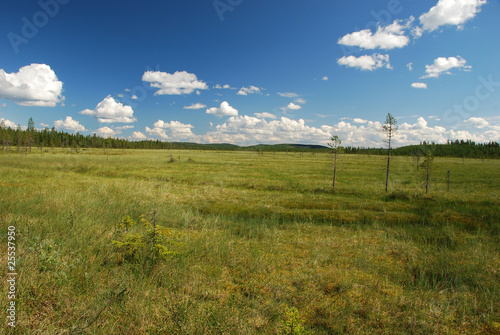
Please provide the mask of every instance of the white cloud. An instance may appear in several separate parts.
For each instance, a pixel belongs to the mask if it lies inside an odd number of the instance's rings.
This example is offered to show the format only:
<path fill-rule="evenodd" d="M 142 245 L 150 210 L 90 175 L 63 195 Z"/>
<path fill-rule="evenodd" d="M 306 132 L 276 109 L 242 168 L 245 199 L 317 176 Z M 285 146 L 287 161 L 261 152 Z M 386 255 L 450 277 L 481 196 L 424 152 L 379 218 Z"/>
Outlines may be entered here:
<path fill-rule="evenodd" d="M 463 122 L 469 125 L 474 126 L 481 129 L 487 127 L 491 125 L 483 118 L 479 117 L 472 117 L 468 119 Z"/>
<path fill-rule="evenodd" d="M 40 126 L 44 128 L 48 128 L 51 126 L 49 124 L 41 123 L 40 122 Z"/>
<path fill-rule="evenodd" d="M 101 127 L 95 132 L 98 136 L 106 138 L 112 137 L 121 133 L 118 131 L 116 131 L 108 127 Z"/>
<path fill-rule="evenodd" d="M 163 139 L 178 140 L 182 140 L 199 141 L 199 137 L 193 133 L 191 129 L 194 128 L 191 124 L 184 124 L 178 121 L 163 122 L 163 120 L 159 120 L 153 124 L 153 128 L 146 127 L 146 132 L 150 135 L 154 136 L 158 136 Z"/>
<path fill-rule="evenodd" d="M 216 84 L 214 87 L 214 88 L 219 89 L 237 89 L 232 87 L 228 84 L 226 84 L 222 86 L 220 84 Z"/>
<path fill-rule="evenodd" d="M 290 92 L 287 92 L 283 93 L 280 92 L 276 93 L 282 97 L 293 98 L 295 98 L 299 96 L 297 93 Z"/>
<path fill-rule="evenodd" d="M 0 98 L 11 100 L 19 105 L 28 106 L 36 106 L 53 107 L 65 100 L 62 95 L 63 83 L 59 81 L 54 71 L 47 64 L 32 64 L 23 67 L 16 73 L 7 73 L 2 69 L 0 69 Z"/>
<path fill-rule="evenodd" d="M 116 130 L 120 130 L 133 129 L 134 127 L 134 125 L 127 125 L 123 126 L 115 126 L 112 128 Z"/>
<path fill-rule="evenodd" d="M 358 69 L 372 71 L 384 67 L 390 69 L 392 68 L 390 64 L 389 55 L 375 54 L 370 56 L 368 55 L 364 55 L 359 57 L 351 56 L 353 55 L 347 57 L 345 55 L 336 62 L 340 65 L 343 65 L 347 67 L 360 68 Z"/>
<path fill-rule="evenodd" d="M 321 129 L 339 137 L 345 145 L 349 146 L 370 147 L 385 147 L 385 142 L 386 138 L 384 133 L 380 131 L 382 124 L 377 121 L 368 121 L 361 125 L 357 126 L 345 121 L 342 121 L 333 126 L 322 126 Z M 405 123 L 401 124 L 393 139 L 395 147 L 413 144 L 417 144 L 422 141 L 426 141 L 438 143 L 445 143 L 449 139 L 454 139 L 458 136 L 468 136 L 473 139 L 474 135 L 466 132 L 458 133 L 440 126 L 429 126 L 423 117 L 419 117 L 414 124 Z"/>
<path fill-rule="evenodd" d="M 306 102 L 306 100 L 301 98 L 297 98 L 296 100 L 295 98 L 295 102 L 301 104 L 305 104 Z"/>
<path fill-rule="evenodd" d="M 328 79 L 328 76 L 325 76 L 321 79 L 327 81 L 328 81 L 329 77 Z"/>
<path fill-rule="evenodd" d="M 433 31 L 444 25 L 454 25 L 461 29 L 463 28 L 463 24 L 476 16 L 476 14 L 480 12 L 480 7 L 486 3 L 486 0 L 439 0 L 436 6 L 432 7 L 428 12 L 421 15 L 419 19 L 422 25 L 422 29 L 425 31 Z"/>
<path fill-rule="evenodd" d="M 182 108 L 187 109 L 202 109 L 208 107 L 204 104 L 199 103 L 195 103 L 189 106 L 185 106 Z"/>
<path fill-rule="evenodd" d="M 261 113 L 254 113 L 255 116 L 259 118 L 266 118 L 277 119 L 277 116 L 271 113 L 265 112 Z"/>
<path fill-rule="evenodd" d="M 138 99 L 139 98 L 135 95 L 132 95 L 130 98 L 134 100 Z"/>
<path fill-rule="evenodd" d="M 242 87 L 237 93 L 237 95 L 243 95 L 245 96 L 249 94 L 253 94 L 257 93 L 259 94 L 261 93 L 261 89 L 255 86 L 251 86 L 249 87 Z"/>
<path fill-rule="evenodd" d="M 411 62 L 407 64 L 407 66 L 410 72 L 411 71 L 413 70 L 413 63 Z"/>
<path fill-rule="evenodd" d="M 416 82 L 411 84 L 411 87 L 421 89 L 426 89 L 428 88 L 426 83 Z"/>
<path fill-rule="evenodd" d="M 354 118 L 353 121 L 354 123 L 363 124 L 367 123 L 368 121 L 364 119 L 358 118 Z"/>
<path fill-rule="evenodd" d="M 455 57 L 450 57 L 448 58 L 444 57 L 440 57 L 434 60 L 434 63 L 431 65 L 426 65 L 426 71 L 427 75 L 421 77 L 421 79 L 430 78 L 438 78 L 442 74 L 451 74 L 450 70 L 454 68 L 461 69 L 459 70 L 469 71 L 472 67 L 465 64 L 467 63 L 465 59 L 459 56 Z"/>
<path fill-rule="evenodd" d="M 0 125 L 3 122 L 4 127 L 7 128 L 16 129 L 17 127 L 17 125 L 13 122 L 9 120 L 2 118 L 0 120 Z"/>
<path fill-rule="evenodd" d="M 413 28 L 411 32 L 412 32 L 413 37 L 416 39 L 420 38 L 423 34 L 423 29 L 421 27 L 417 26 Z"/>
<path fill-rule="evenodd" d="M 329 115 L 321 114 L 315 113 L 317 114 L 313 114 L 316 116 L 320 118 L 322 118 L 331 117 Z"/>
<path fill-rule="evenodd" d="M 86 130 L 84 126 L 79 123 L 79 121 L 73 120 L 71 116 L 67 116 L 65 120 L 58 120 L 54 121 L 54 127 L 57 129 L 63 129 L 75 132 L 81 131 L 85 131 Z"/>
<path fill-rule="evenodd" d="M 366 29 L 348 34 L 338 40 L 338 44 L 349 46 L 355 46 L 364 49 L 376 49 L 378 48 L 388 50 L 405 47 L 410 41 L 409 37 L 405 36 L 405 29 L 409 27 L 413 21 L 412 17 L 404 26 L 402 20 L 396 20 L 391 24 L 385 27 L 379 26 L 374 35 L 370 29 Z"/>
<path fill-rule="evenodd" d="M 345 146 L 374 147 L 385 147 L 386 136 L 381 130 L 382 122 L 359 119 L 355 119 L 351 122 L 341 121 L 332 126 L 326 125 L 319 127 L 311 127 L 306 125 L 304 120 L 293 120 L 285 117 L 275 120 L 268 121 L 262 118 L 246 116 L 236 116 L 230 118 L 222 124 L 215 126 L 213 130 L 200 137 L 203 142 L 214 143 L 232 143 L 242 145 L 246 145 L 258 143 L 311 143 L 325 145 L 333 135 L 338 135 Z M 448 140 L 463 139 L 470 139 L 479 143 L 486 143 L 490 141 L 500 142 L 500 127 L 488 122 L 481 118 L 472 118 L 464 122 L 460 129 L 447 129 L 441 126 L 429 126 L 426 120 L 422 117 L 418 117 L 414 123 L 403 123 L 399 125 L 399 129 L 393 138 L 395 147 L 419 143 L 424 140 L 429 142 L 444 143 Z M 367 121 L 362 123 L 355 124 L 356 121 Z"/>
<path fill-rule="evenodd" d="M 147 140 L 147 136 L 145 135 L 141 132 L 136 131 L 132 133 L 132 138 L 138 140 Z"/>
<path fill-rule="evenodd" d="M 329 137 L 328 133 L 318 128 L 306 126 L 305 121 L 301 119 L 297 121 L 282 116 L 279 120 L 267 121 L 265 119 L 248 116 L 240 116 L 230 117 L 225 123 L 216 126 L 215 131 L 207 133 L 203 137 L 204 141 L 210 143 L 232 143 L 246 145 L 244 144 L 267 143 L 297 143 L 326 142 Z"/>
<path fill-rule="evenodd" d="M 282 108 L 284 110 L 300 110 L 302 107 L 299 105 L 295 104 L 291 102 L 287 106 Z"/>
<path fill-rule="evenodd" d="M 0 108 L 4 108 L 8 105 L 6 103 L 2 103 L 0 106 Z"/>
<path fill-rule="evenodd" d="M 95 110 L 86 109 L 80 112 L 80 114 L 93 116 L 97 118 L 100 123 L 112 123 L 116 122 L 123 123 L 131 123 L 137 121 L 133 116 L 134 111 L 131 107 L 115 101 L 114 98 L 109 95 L 96 106 Z"/>
<path fill-rule="evenodd" d="M 142 75 L 142 80 L 146 82 L 150 82 L 150 86 L 158 89 L 155 93 L 155 95 L 174 95 L 189 94 L 196 90 L 203 90 L 208 89 L 207 83 L 198 80 L 196 75 L 185 71 L 170 74 L 165 72 L 155 71 L 147 71 Z"/>
<path fill-rule="evenodd" d="M 234 109 L 236 108 L 231 107 L 227 101 L 223 101 L 220 106 L 219 108 L 215 107 L 210 108 L 206 110 L 206 113 L 209 114 L 215 115 L 220 117 L 225 116 L 234 116 L 238 115 L 238 110 Z"/>
<path fill-rule="evenodd" d="M 148 134 L 152 136 L 156 136 L 161 138 L 165 140 L 169 139 L 169 137 L 164 129 L 156 127 L 152 129 L 146 126 L 145 129 L 145 130 Z"/>

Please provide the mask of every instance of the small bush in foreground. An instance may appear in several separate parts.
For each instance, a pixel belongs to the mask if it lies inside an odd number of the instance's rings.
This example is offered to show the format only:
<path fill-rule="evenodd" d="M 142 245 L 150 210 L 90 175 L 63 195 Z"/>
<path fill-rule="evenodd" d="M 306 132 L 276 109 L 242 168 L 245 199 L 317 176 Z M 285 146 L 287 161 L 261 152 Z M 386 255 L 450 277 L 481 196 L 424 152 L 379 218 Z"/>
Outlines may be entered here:
<path fill-rule="evenodd" d="M 119 225 L 119 229 L 117 233 L 118 239 L 112 241 L 119 253 L 120 260 L 124 260 L 129 262 L 150 261 L 154 264 L 157 260 L 166 258 L 167 256 L 176 254 L 176 252 L 169 249 L 169 245 L 174 244 L 174 240 L 179 234 L 170 229 L 156 224 L 156 210 L 151 222 L 143 215 L 141 216 L 140 225 L 128 215 L 122 219 Z"/>

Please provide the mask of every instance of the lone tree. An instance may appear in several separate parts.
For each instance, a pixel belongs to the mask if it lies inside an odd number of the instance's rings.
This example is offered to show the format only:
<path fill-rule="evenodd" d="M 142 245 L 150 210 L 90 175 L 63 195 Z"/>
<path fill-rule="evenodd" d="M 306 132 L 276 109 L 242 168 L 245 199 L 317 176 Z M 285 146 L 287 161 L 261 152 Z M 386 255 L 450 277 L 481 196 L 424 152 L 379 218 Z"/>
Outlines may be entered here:
<path fill-rule="evenodd" d="M 333 169 L 334 167 L 333 174 L 333 182 L 332 186 L 334 191 L 335 189 L 336 172 L 337 158 L 337 154 L 339 154 L 341 150 L 341 140 L 336 135 L 331 138 L 331 142 L 327 143 L 328 145 L 332 150 L 332 152 L 334 156 L 334 160 Z"/>
<path fill-rule="evenodd" d="M 31 153 L 35 128 L 35 124 L 31 116 L 28 121 L 27 133 L 29 134 L 28 143 L 29 141 L 30 153 Z"/>
<path fill-rule="evenodd" d="M 382 127 L 382 130 L 386 133 L 388 144 L 387 170 L 386 175 L 386 185 L 385 189 L 387 193 L 388 190 L 388 185 L 390 166 L 391 141 L 391 140 L 398 128 L 396 119 L 389 113 L 388 112 L 385 123 Z"/>

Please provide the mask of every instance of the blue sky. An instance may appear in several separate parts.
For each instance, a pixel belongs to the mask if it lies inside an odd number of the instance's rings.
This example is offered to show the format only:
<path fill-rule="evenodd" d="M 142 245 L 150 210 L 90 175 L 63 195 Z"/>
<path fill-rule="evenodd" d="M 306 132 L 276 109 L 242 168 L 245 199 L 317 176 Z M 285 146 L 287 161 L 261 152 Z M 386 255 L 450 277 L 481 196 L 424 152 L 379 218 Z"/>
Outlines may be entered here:
<path fill-rule="evenodd" d="M 367 1 L 264 1 L 258 0 L 110 1 L 43 0 L 3 2 L 0 14 L 0 117 L 6 126 L 25 125 L 32 116 L 38 128 L 53 127 L 64 131 L 126 138 L 132 140 L 153 139 L 207 143 L 231 143 L 245 145 L 260 143 L 310 143 L 325 144 L 332 135 L 338 135 L 345 145 L 372 147 L 384 146 L 380 127 L 389 112 L 398 119 L 399 130 L 395 140 L 397 145 L 413 144 L 423 140 L 442 143 L 449 139 L 472 139 L 478 142 L 500 141 L 500 4 L 499 0 Z"/>

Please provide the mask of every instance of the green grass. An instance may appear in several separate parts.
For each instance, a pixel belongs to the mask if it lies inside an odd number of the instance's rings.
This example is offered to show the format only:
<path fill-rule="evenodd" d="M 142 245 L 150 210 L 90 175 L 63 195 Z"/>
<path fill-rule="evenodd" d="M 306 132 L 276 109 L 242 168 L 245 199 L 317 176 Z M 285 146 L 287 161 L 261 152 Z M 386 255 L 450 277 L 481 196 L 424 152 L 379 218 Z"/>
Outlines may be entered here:
<path fill-rule="evenodd" d="M 98 149 L 72 152 L 61 150 L 25 155 L 0 153 L 0 225 L 2 233 L 0 248 L 2 272 L 7 273 L 7 226 L 17 227 L 17 334 L 281 334 L 294 327 L 315 334 L 359 333 L 364 334 L 499 334 L 500 328 L 500 161 L 493 160 L 435 158 L 429 194 L 425 194 L 425 177 L 411 157 L 392 158 L 389 193 L 385 193 L 385 159 L 381 156 L 342 155 L 338 163 L 336 192 L 331 191 L 332 163 L 328 154 L 230 152 L 127 150 L 112 150 L 108 154 Z M 176 253 L 154 263 L 146 256 L 134 261 L 127 260 L 113 244 L 121 220 L 128 215 L 138 222 L 143 214 L 151 221 L 155 210 L 158 223 L 181 235 L 169 247 Z M 7 300 L 3 293 L 0 305 L 6 316 Z M 446 178 L 448 169 L 451 173 L 451 187 L 448 192 Z M 5 294 L 9 287 L 4 279 L 2 286 Z"/>

